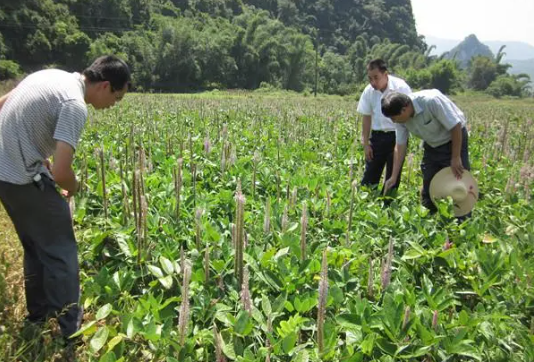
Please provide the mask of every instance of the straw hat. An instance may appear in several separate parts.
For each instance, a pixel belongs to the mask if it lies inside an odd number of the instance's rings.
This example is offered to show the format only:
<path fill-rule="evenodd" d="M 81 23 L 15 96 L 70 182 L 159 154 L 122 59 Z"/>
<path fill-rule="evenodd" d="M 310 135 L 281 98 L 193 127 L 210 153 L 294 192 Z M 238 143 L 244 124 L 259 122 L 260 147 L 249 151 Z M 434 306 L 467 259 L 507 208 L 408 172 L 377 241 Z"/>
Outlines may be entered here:
<path fill-rule="evenodd" d="M 479 195 L 477 183 L 471 174 L 466 170 L 464 170 L 461 179 L 457 179 L 453 173 L 451 167 L 446 167 L 439 171 L 431 180 L 429 191 L 431 200 L 435 203 L 435 200 L 451 197 L 454 205 L 454 214 L 458 217 L 468 214 L 473 208 L 477 200 Z"/>

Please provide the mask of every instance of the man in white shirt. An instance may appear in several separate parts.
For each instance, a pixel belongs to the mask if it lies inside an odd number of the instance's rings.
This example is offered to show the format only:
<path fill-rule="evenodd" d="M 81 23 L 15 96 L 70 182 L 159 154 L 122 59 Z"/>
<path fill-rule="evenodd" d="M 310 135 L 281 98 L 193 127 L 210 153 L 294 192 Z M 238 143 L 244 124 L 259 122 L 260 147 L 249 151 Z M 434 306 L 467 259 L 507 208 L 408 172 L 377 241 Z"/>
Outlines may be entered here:
<path fill-rule="evenodd" d="M 386 168 L 386 179 L 391 177 L 393 166 L 393 158 L 395 143 L 395 126 L 393 122 L 382 114 L 381 105 L 381 100 L 384 95 L 390 92 L 395 91 L 401 92 L 407 94 L 411 93 L 411 90 L 404 80 L 393 76 L 388 73 L 386 63 L 381 59 L 374 59 L 367 64 L 367 72 L 369 83 L 364 90 L 360 98 L 358 105 L 357 112 L 363 115 L 362 134 L 362 141 L 364 149 L 366 164 L 364 174 L 360 184 L 375 187 L 378 185 L 385 166 Z M 397 181 L 393 188 L 397 188 L 401 180 L 397 177 Z"/>
<path fill-rule="evenodd" d="M 442 169 L 450 166 L 456 177 L 461 178 L 464 169 L 470 170 L 470 165 L 468 151 L 468 134 L 466 128 L 466 118 L 462 111 L 449 99 L 436 89 L 431 90 L 425 90 L 407 95 L 397 92 L 388 93 L 382 100 L 382 112 L 393 120 L 396 124 L 396 148 L 392 174 L 386 182 L 384 187 L 386 192 L 397 183 L 397 179 L 401 172 L 402 165 L 406 152 L 408 138 L 411 133 L 424 140 L 424 154 L 421 166 L 423 175 L 422 204 L 433 212 L 437 209 L 430 199 L 429 190 L 430 183 L 434 175 Z"/>

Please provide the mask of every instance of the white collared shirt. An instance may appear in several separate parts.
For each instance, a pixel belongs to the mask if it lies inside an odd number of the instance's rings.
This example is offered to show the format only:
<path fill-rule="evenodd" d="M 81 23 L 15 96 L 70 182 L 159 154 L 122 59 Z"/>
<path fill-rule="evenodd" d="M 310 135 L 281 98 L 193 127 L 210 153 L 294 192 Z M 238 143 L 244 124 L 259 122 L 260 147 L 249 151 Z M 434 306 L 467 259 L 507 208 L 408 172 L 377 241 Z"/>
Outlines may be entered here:
<path fill-rule="evenodd" d="M 386 88 L 383 92 L 376 90 L 369 84 L 367 85 L 362 94 L 358 103 L 357 112 L 363 115 L 371 116 L 372 122 L 372 130 L 389 131 L 395 131 L 395 125 L 390 118 L 383 116 L 381 109 L 381 100 L 384 95 L 391 91 L 397 91 L 406 94 L 410 94 L 412 91 L 405 81 L 397 77 L 388 74 L 388 83 Z"/>
<path fill-rule="evenodd" d="M 409 95 L 412 101 L 415 113 L 413 117 L 405 123 L 400 123 L 396 124 L 396 144 L 406 145 L 410 133 L 411 133 L 422 139 L 433 148 L 443 145 L 451 141 L 451 130 L 459 123 L 464 127 L 466 123 L 466 119 L 464 113 L 448 98 L 436 89 L 415 92 Z"/>

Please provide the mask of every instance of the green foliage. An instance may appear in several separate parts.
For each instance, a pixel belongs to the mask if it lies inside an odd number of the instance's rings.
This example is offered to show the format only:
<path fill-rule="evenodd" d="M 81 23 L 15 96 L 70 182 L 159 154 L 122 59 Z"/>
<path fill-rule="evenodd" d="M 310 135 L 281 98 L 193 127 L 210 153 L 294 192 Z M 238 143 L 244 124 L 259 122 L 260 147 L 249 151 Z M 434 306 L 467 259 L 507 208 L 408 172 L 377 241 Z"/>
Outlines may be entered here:
<path fill-rule="evenodd" d="M 436 215 L 430 215 L 420 204 L 419 162 L 423 154 L 416 142 L 410 144 L 411 158 L 405 163 L 399 195 L 387 209 L 380 197 L 360 188 L 354 191 L 353 222 L 348 224 L 353 181 L 361 178 L 364 168 L 363 149 L 353 147 L 362 130 L 354 115 L 354 99 L 321 96 L 311 99 L 287 92 L 272 95 L 220 91 L 197 95 L 169 95 L 129 94 L 114 108 L 92 114 L 77 148 L 74 168 L 84 187 L 77 196 L 73 219 L 79 246 L 84 324 L 78 334 L 84 342 L 78 351 L 78 361 L 216 361 L 216 345 L 228 360 L 263 362 L 269 358 L 273 361 L 530 361 L 534 355 L 531 325 L 533 314 L 534 233 L 531 177 L 518 178 L 531 168 L 532 127 L 529 122 L 534 107 L 529 101 L 455 96 L 454 101 L 469 115 L 471 167 L 484 197 L 478 200 L 471 220 L 459 225 L 451 216 L 451 203 L 443 200 Z M 11 344 L 17 339 L 13 325 L 5 323 L 21 305 L 12 293 L 22 293 L 22 288 L 14 288 L 12 276 L 19 273 L 1 259 L 16 253 L 0 253 L 0 305 L 9 306 L 0 317 L 0 326 L 8 329 L 0 335 L 0 351 L 5 360 L 20 360 Z M 238 179 L 246 199 L 243 222 L 247 238 L 242 257 L 249 273 L 250 309 L 243 306 L 243 286 L 236 283 L 232 226 L 235 221 L 235 195 Z M 145 242 L 139 243 L 133 209 L 133 178 L 143 155 L 143 188 L 147 203 Z M 328 281 L 322 354 L 318 353 L 318 286 L 324 275 Z M 380 287 L 381 260 L 386 255 L 390 238 L 394 238 L 390 285 L 386 288 Z M 102 181 L 98 174 L 99 162 L 94 156 L 95 144 L 104 146 L 108 214 L 104 214 Z M 299 259 L 302 204 L 308 205 L 307 260 Z M 176 332 L 185 295 L 189 302 L 189 317 L 183 344 Z M 178 163 L 183 165 L 180 215 L 176 215 L 175 171 Z M 202 239 L 195 241 L 195 213 L 202 208 Z M 266 200 L 270 200 L 270 228 L 264 229 Z M 327 250 L 327 273 L 321 274 L 322 251 Z M 193 274 L 185 294 L 184 269 Z M 42 360 L 54 359 L 45 349 Z M 206 138 L 212 142 L 208 153 L 204 145 Z M 284 213 L 289 221 L 283 226 Z"/>
<path fill-rule="evenodd" d="M 271 98 L 247 93 L 245 98 L 219 91 L 217 96 L 163 96 L 131 95 L 115 109 L 96 115 L 80 143 L 77 170 L 86 163 L 91 175 L 98 165 L 91 157 L 95 143 L 99 143 L 123 165 L 123 180 L 115 167 L 106 168 L 111 203 L 107 221 L 104 216 L 98 178 L 87 178 L 88 189 L 78 206 L 87 212 L 77 218 L 82 259 L 86 261 L 83 278 L 84 304 L 92 317 L 81 332 L 89 353 L 99 359 L 113 352 L 117 359 L 132 360 L 142 354 L 151 354 L 152 360 L 215 360 L 213 325 L 217 326 L 222 351 L 230 360 L 265 361 L 268 351 L 272 360 L 435 360 L 527 360 L 532 346 L 529 329 L 533 291 L 529 281 L 533 268 L 529 261 L 532 208 L 523 189 L 515 193 L 516 201 L 509 199 L 504 190 L 508 179 L 524 164 L 521 155 L 529 136 L 526 121 L 532 107 L 525 102 L 489 104 L 462 97 L 455 99 L 470 116 L 472 164 L 485 197 L 478 202 L 472 219 L 462 226 L 450 221 L 450 205 L 445 203 L 436 216 L 430 215 L 419 206 L 418 145 L 410 146 L 416 160 L 406 166 L 402 192 L 389 209 L 382 209 L 382 201 L 361 190 L 355 193 L 354 218 L 350 231 L 351 247 L 345 245 L 351 186 L 346 161 L 354 155 L 353 179 L 362 177 L 363 155 L 351 145 L 360 135 L 353 114 L 354 103 L 348 99 L 309 100 L 285 95 Z M 137 245 L 132 213 L 125 215 L 120 184 L 130 184 L 137 163 L 130 162 L 142 145 L 146 152 L 145 191 L 148 199 L 147 244 Z M 231 238 L 237 178 L 246 197 L 244 220 L 248 241 L 243 258 L 250 272 L 249 286 L 253 309 L 245 311 L 233 269 L 234 251 Z M 189 329 L 183 347 L 175 342 L 183 274 L 179 266 L 181 246 L 192 265 Z M 328 249 L 328 293 L 326 301 L 324 354 L 317 354 L 317 306 L 321 252 Z M 391 285 L 381 290 L 378 276 L 370 285 L 375 297 L 367 300 L 369 259 L 375 261 L 370 273 L 380 275 L 380 263 L 391 235 L 395 238 Z M 183 189 L 180 219 L 176 219 L 172 172 L 180 156 L 183 162 Z M 307 260 L 299 260 L 301 202 L 308 205 Z M 496 147 L 504 126 L 486 123 L 494 118 L 510 122 L 509 156 Z M 197 207 L 205 210 L 204 236 L 197 246 L 191 227 Z M 227 141 L 237 157 L 222 171 L 220 163 L 226 153 Z M 265 200 L 272 200 L 270 232 L 264 232 Z M 203 253 L 208 252 L 213 278 L 204 279 Z M 287 205 L 289 224 L 283 230 L 280 221 Z M 207 134 L 212 141 L 212 150 L 206 153 L 203 143 Z M 492 244 L 486 243 L 486 232 L 499 238 Z M 452 249 L 442 250 L 447 238 L 454 243 Z M 198 167 L 194 187 L 191 165 Z M 297 188 L 295 204 L 291 200 L 291 188 Z M 252 194 L 253 167 L 258 169 Z M 126 199 L 132 201 L 132 190 L 126 190 Z M 113 121 L 116 114 L 121 117 L 121 123 Z M 261 155 L 253 162 L 254 151 Z"/>
<path fill-rule="evenodd" d="M 365 63 L 373 56 L 383 56 L 393 63 L 402 58 L 402 67 L 412 58 L 424 45 L 416 35 L 410 2 L 405 0 L 386 2 L 371 0 L 364 4 L 355 4 L 349 1 L 280 1 L 235 0 L 229 1 L 207 0 L 161 2 L 156 0 L 81 0 L 75 1 L 29 0 L 21 2 L 10 1 L 0 4 L 5 45 L 0 38 L 0 56 L 15 60 L 25 69 L 34 69 L 51 63 L 63 69 L 80 71 L 96 57 L 106 53 L 114 53 L 122 57 L 132 66 L 135 86 L 140 90 L 186 91 L 216 88 L 235 88 L 256 89 L 263 83 L 282 89 L 301 91 L 315 88 L 316 48 L 319 48 L 318 61 L 320 68 L 319 90 L 327 93 L 346 94 L 353 92 L 357 82 L 365 82 Z"/>
<path fill-rule="evenodd" d="M 509 96 L 520 97 L 524 96 L 528 91 L 528 87 L 530 80 L 528 76 L 524 75 L 515 76 L 505 75 L 499 75 L 489 86 L 486 90 L 487 93 L 497 98 L 505 96 Z"/>
<path fill-rule="evenodd" d="M 429 67 L 429 71 L 431 75 L 431 87 L 438 89 L 443 93 L 448 94 L 454 91 L 459 85 L 460 72 L 455 61 L 443 59 L 434 63 Z"/>
<path fill-rule="evenodd" d="M 469 74 L 468 85 L 471 89 L 482 91 L 487 90 L 488 93 L 498 97 L 505 95 L 509 95 L 520 96 L 524 94 L 524 86 L 528 83 L 529 79 L 525 79 L 521 76 L 512 77 L 508 76 L 507 71 L 512 65 L 501 62 L 505 54 L 504 50 L 505 46 L 503 44 L 497 53 L 495 59 L 483 56 L 479 56 L 472 58 L 469 67 Z M 487 88 L 494 83 L 491 89 Z"/>
<path fill-rule="evenodd" d="M 432 88 L 432 74 L 429 69 L 423 69 L 417 70 L 413 68 L 410 68 L 400 73 L 400 76 L 405 79 L 407 83 L 411 86 L 412 89 L 428 89 Z"/>
<path fill-rule="evenodd" d="M 493 63 L 478 59 L 474 60 L 468 74 L 449 63 L 431 56 L 422 37 L 417 35 L 410 0 L 368 0 L 364 1 L 342 0 L 265 0 L 76 0 L 27 0 L 23 1 L 5 0 L 0 6 L 0 59 L 12 59 L 26 72 L 51 65 L 71 71 L 81 71 L 98 56 L 112 52 L 126 60 L 133 70 L 134 86 L 140 91 L 186 92 L 214 89 L 258 89 L 262 84 L 277 89 L 301 92 L 315 90 L 317 65 L 317 90 L 324 93 L 346 95 L 358 91 L 367 81 L 365 66 L 369 60 L 379 57 L 386 61 L 391 72 L 406 77 L 412 88 L 436 88 L 449 93 L 466 86 L 461 83 L 467 78 L 467 86 L 477 90 L 484 90 L 500 75 L 505 75 L 510 66 L 501 62 L 504 55 L 504 46 L 500 49 Z M 508 80 L 500 80 L 490 92 L 497 95 L 497 88 L 503 88 Z"/>
<path fill-rule="evenodd" d="M 132 72 L 133 83 L 136 88 L 141 91 L 146 91 L 156 89 L 158 77 L 155 71 L 157 63 L 156 42 L 157 35 L 154 32 L 140 31 L 126 32 L 121 39 L 121 48 L 126 52 L 125 57 Z"/>
<path fill-rule="evenodd" d="M 485 90 L 497 77 L 497 65 L 494 60 L 488 57 L 481 56 L 477 56 L 472 59 L 469 68 L 469 73 L 468 86 L 475 90 Z"/>
<path fill-rule="evenodd" d="M 455 91 L 460 86 L 461 72 L 454 61 L 442 59 L 431 63 L 429 67 L 422 68 L 420 69 L 410 68 L 403 70 L 399 73 L 413 89 L 429 89 L 434 88 L 438 89 L 444 93 L 449 94 Z"/>
<path fill-rule="evenodd" d="M 326 52 L 323 57 L 319 69 L 319 77 L 321 86 L 320 90 L 324 93 L 328 93 L 347 94 L 352 93 L 353 89 L 354 81 L 353 71 L 346 60 L 344 56 L 330 52 Z"/>
<path fill-rule="evenodd" d="M 10 60 L 0 60 L 0 81 L 18 78 L 22 73 L 20 66 L 15 62 Z"/>
<path fill-rule="evenodd" d="M 495 57 L 495 63 L 497 68 L 496 70 L 498 75 L 502 75 L 506 74 L 511 65 L 506 63 L 501 63 L 501 62 L 503 58 L 506 54 L 504 51 L 506 45 L 502 45 L 499 49 Z"/>
<path fill-rule="evenodd" d="M 0 34 L 0 60 L 5 59 L 6 56 L 8 52 L 7 46 L 5 45 L 3 37 L 1 31 Z"/>
<path fill-rule="evenodd" d="M 4 5 L 7 9 L 3 23 L 6 26 L 2 28 L 4 39 L 9 49 L 8 57 L 24 65 L 34 66 L 58 62 L 63 64 L 72 62 L 72 66 L 79 66 L 84 59 L 77 58 L 83 56 L 89 43 L 87 35 L 79 33 L 77 18 L 73 15 L 67 4 L 50 0 L 37 1 L 33 0 Z M 4 7 L 0 6 L 0 11 Z"/>

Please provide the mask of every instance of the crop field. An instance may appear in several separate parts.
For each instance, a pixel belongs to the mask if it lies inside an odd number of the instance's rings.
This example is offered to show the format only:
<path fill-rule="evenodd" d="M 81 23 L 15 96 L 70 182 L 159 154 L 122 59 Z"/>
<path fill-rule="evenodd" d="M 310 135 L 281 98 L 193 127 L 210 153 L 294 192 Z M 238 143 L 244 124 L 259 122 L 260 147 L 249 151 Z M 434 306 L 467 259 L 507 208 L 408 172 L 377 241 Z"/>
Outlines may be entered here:
<path fill-rule="evenodd" d="M 244 362 L 288 361 L 534 361 L 534 207 L 531 199 L 534 179 L 534 103 L 530 100 L 497 100 L 464 96 L 453 98 L 468 117 L 471 166 L 482 194 L 470 220 L 458 226 L 452 212 L 452 202 L 441 201 L 437 215 L 430 215 L 418 202 L 422 180 L 419 165 L 423 153 L 420 141 L 412 137 L 399 191 L 389 208 L 378 191 L 358 186 L 364 169 L 360 119 L 354 98 L 314 98 L 289 95 L 265 96 L 216 92 L 198 95 L 129 95 L 117 106 L 104 112 L 91 112 L 76 154 L 75 169 L 83 189 L 70 203 L 79 246 L 84 322 L 79 333 L 84 341 L 77 351 L 79 361 Z M 17 336 L 24 310 L 19 241 L 7 225 L 5 214 L 0 214 L 0 337 L 0 354 L 8 361 L 60 361 L 52 341 L 57 329 L 52 323 L 44 333 L 45 348 Z"/>

